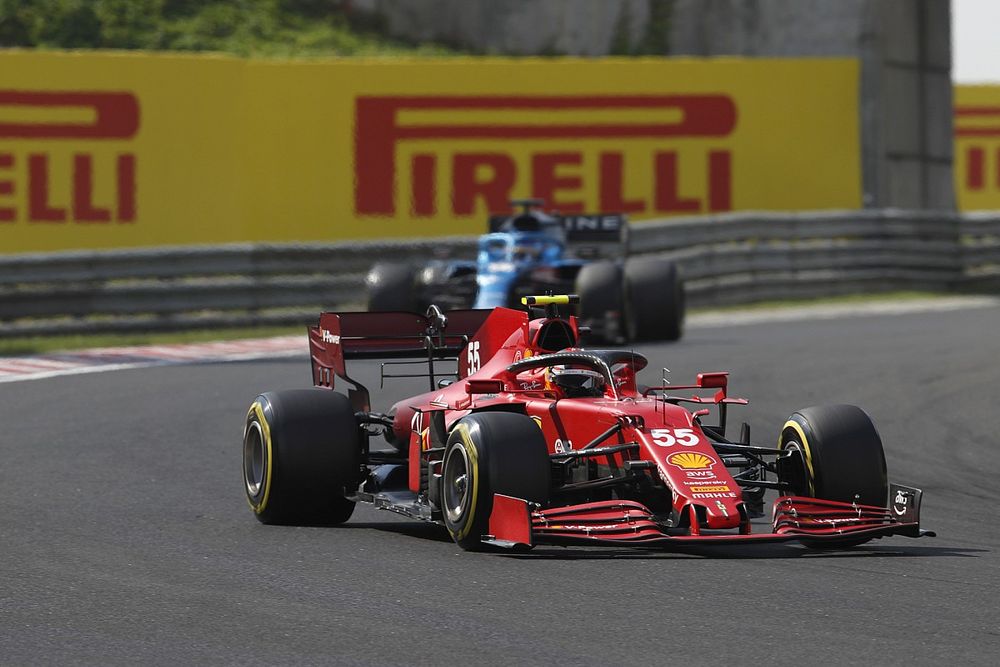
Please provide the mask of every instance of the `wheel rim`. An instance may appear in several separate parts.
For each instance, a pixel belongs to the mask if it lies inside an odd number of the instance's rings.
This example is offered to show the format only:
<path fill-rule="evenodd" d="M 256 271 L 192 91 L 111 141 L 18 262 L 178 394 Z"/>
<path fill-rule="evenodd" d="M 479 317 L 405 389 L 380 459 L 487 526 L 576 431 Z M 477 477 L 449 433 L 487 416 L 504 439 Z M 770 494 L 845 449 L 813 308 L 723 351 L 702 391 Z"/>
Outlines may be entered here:
<path fill-rule="evenodd" d="M 244 439 L 243 456 L 243 466 L 246 491 L 249 497 L 254 498 L 260 495 L 263 485 L 266 472 L 266 465 L 264 441 L 262 430 L 260 425 L 255 419 L 248 424 Z"/>
<path fill-rule="evenodd" d="M 444 485 L 444 513 L 449 521 L 454 524 L 458 524 L 464 516 L 469 499 L 470 487 L 469 489 L 470 472 L 469 459 L 463 446 L 459 445 L 452 448 L 445 463 L 442 480 Z"/>
<path fill-rule="evenodd" d="M 809 491 L 809 479 L 805 464 L 804 451 L 798 441 L 794 440 L 788 440 L 782 447 L 786 450 L 795 450 L 799 462 L 797 479 L 789 480 L 792 484 L 795 495 L 806 496 L 811 495 Z"/>

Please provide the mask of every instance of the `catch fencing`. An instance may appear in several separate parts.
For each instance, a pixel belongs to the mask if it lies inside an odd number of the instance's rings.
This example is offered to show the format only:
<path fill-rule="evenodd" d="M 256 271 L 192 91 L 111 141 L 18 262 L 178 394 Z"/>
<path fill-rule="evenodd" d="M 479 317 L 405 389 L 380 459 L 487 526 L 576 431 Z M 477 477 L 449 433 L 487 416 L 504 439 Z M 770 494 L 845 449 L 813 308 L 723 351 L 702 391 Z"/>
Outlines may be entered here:
<path fill-rule="evenodd" d="M 373 261 L 407 261 L 416 266 L 434 257 L 474 257 L 476 237 L 452 237 L 432 239 L 324 244 L 251 244 L 0 256 L 0 337 L 78 333 L 149 331 L 312 323 L 321 309 L 360 309 L 365 301 L 364 277 Z M 689 307 L 743 304 L 776 299 L 796 299 L 905 290 L 945 292 L 1000 292 L 1000 213 L 960 214 L 883 210 L 809 213 L 743 213 L 634 223 L 630 236 L 630 255 L 656 255 L 677 262 L 685 279 Z"/>

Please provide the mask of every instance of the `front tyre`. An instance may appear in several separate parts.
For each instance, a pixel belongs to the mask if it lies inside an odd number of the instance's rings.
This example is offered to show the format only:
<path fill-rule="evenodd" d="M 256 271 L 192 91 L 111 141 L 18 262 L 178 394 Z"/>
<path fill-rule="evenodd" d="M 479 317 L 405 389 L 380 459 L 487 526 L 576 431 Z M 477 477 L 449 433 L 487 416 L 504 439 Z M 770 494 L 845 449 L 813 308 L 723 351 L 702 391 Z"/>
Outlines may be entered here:
<path fill-rule="evenodd" d="M 464 550 L 473 551 L 483 550 L 482 536 L 487 533 L 495 492 L 543 505 L 547 504 L 550 490 L 550 466 L 547 447 L 542 433 L 532 420 L 523 414 L 496 412 L 469 415 L 456 424 L 448 439 L 442 468 L 441 507 L 444 523 L 455 542 Z"/>
<path fill-rule="evenodd" d="M 794 494 L 828 500 L 886 507 L 888 487 L 884 450 L 880 437 L 870 417 L 861 409 L 852 405 L 841 404 L 805 408 L 792 414 L 783 426 L 779 440 L 779 449 L 788 453 L 780 458 L 778 478 L 790 483 Z M 807 546 L 821 548 L 853 546 L 869 540 L 864 538 L 830 542 L 802 542 Z"/>
<path fill-rule="evenodd" d="M 252 404 L 246 417 L 243 442 L 243 475 L 245 496 L 256 517 L 264 524 L 313 525 L 339 524 L 349 520 L 355 504 L 344 496 L 354 491 L 360 479 L 361 463 L 361 434 L 350 403 L 346 396 L 327 389 L 312 388 L 260 394 Z"/>
<path fill-rule="evenodd" d="M 886 466 L 882 442 L 870 417 L 862 409 L 852 405 L 829 405 L 806 408 L 793 413 L 783 426 L 778 449 L 794 451 L 804 464 L 804 475 L 797 491 L 803 495 L 829 500 L 850 503 L 856 500 L 862 504 L 884 507 L 887 501 L 888 489 Z"/>

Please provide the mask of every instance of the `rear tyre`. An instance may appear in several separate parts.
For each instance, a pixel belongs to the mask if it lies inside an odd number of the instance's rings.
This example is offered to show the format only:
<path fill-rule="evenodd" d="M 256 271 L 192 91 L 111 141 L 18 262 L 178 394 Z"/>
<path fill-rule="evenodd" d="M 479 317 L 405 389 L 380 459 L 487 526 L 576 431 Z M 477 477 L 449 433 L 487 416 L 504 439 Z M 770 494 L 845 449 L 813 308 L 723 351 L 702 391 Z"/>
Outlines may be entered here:
<path fill-rule="evenodd" d="M 620 265 L 614 262 L 603 261 L 589 264 L 582 267 L 576 278 L 575 290 L 580 299 L 579 312 L 580 319 L 591 328 L 590 339 L 595 342 L 614 343 L 626 334 L 621 329 L 621 322 L 624 303 L 622 281 L 622 270 Z"/>
<path fill-rule="evenodd" d="M 454 541 L 464 550 L 477 551 L 485 547 L 480 538 L 487 532 L 495 492 L 546 505 L 549 498 L 551 473 L 547 447 L 542 433 L 530 418 L 518 413 L 487 412 L 468 416 L 456 424 L 448 439 L 442 468 L 441 491 L 441 508 L 445 524 Z"/>
<path fill-rule="evenodd" d="M 886 507 L 888 486 L 884 451 L 880 437 L 870 417 L 857 406 L 840 404 L 805 408 L 792 414 L 783 426 L 779 441 L 779 449 L 793 452 L 782 468 L 785 472 L 782 479 L 791 483 L 795 494 L 828 500 Z M 830 542 L 803 542 L 807 546 L 818 548 L 852 546 L 869 540 L 864 538 Z"/>
<path fill-rule="evenodd" d="M 260 394 L 252 404 L 246 418 L 243 442 L 243 474 L 246 497 L 258 520 L 266 524 L 311 525 L 330 525 L 343 523 L 349 519 L 356 505 L 344 495 L 355 490 L 360 480 L 361 462 L 361 433 L 347 396 L 325 389 L 312 388 Z"/>
<path fill-rule="evenodd" d="M 624 317 L 626 333 L 629 341 L 678 340 L 682 337 L 685 315 L 685 298 L 683 284 L 676 266 L 673 262 L 652 258 L 638 258 L 627 261 L 624 271 Z"/>
<path fill-rule="evenodd" d="M 416 311 L 416 300 L 414 274 L 414 268 L 406 264 L 379 262 L 374 265 L 368 273 L 365 280 L 368 290 L 368 310 L 374 312 L 397 311 Z"/>

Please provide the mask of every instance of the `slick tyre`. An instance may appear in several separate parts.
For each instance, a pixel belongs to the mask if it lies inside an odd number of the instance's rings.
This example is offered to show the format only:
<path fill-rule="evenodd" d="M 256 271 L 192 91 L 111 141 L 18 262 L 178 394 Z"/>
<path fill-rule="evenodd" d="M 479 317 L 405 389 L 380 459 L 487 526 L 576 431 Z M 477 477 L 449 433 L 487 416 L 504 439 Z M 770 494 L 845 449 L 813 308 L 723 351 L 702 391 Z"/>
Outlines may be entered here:
<path fill-rule="evenodd" d="M 626 334 L 630 342 L 662 340 L 675 341 L 682 337 L 685 314 L 685 297 L 683 285 L 676 265 L 671 262 L 653 258 L 638 258 L 627 261 L 624 271 L 624 317 Z"/>
<path fill-rule="evenodd" d="M 265 393 L 257 397 L 249 409 L 245 424 L 243 443 L 243 468 L 244 490 L 249 504 L 258 520 L 266 524 L 311 525 L 333 525 L 348 521 L 356 504 L 345 497 L 345 493 L 353 492 L 360 480 L 361 460 L 361 434 L 349 401 L 344 395 L 325 389 L 314 388 Z"/>
<path fill-rule="evenodd" d="M 888 488 L 885 459 L 881 439 L 869 416 L 861 409 L 852 405 L 826 405 L 806 408 L 793 413 L 783 426 L 778 449 L 795 449 L 804 462 L 804 485 L 795 490 L 804 495 L 823 499 L 851 503 L 857 495 L 859 503 L 884 507 L 887 499 Z"/>
<path fill-rule="evenodd" d="M 624 302 L 621 265 L 613 262 L 602 261 L 584 265 L 576 277 L 575 290 L 580 299 L 579 312 L 580 319 L 593 330 L 589 336 L 592 341 L 604 343 L 616 343 L 616 333 L 622 333 L 620 325 Z"/>
<path fill-rule="evenodd" d="M 840 404 L 805 408 L 792 414 L 783 426 L 779 441 L 779 449 L 793 452 L 789 459 L 793 464 L 782 466 L 788 473 L 783 481 L 791 482 L 795 494 L 828 500 L 885 507 L 887 501 L 888 489 L 885 458 L 881 439 L 870 417 L 857 406 Z M 802 542 L 807 546 L 815 548 L 833 548 L 858 545 L 869 540 L 863 538 L 829 542 Z"/>
<path fill-rule="evenodd" d="M 495 493 L 505 494 L 545 506 L 549 500 L 551 474 L 547 447 L 541 431 L 531 419 L 519 413 L 487 412 L 468 416 L 456 424 L 448 439 L 442 468 L 441 491 L 441 508 L 446 527 L 455 542 L 464 550 L 477 551 L 484 548 L 481 538 L 487 531 Z"/>
<path fill-rule="evenodd" d="M 417 307 L 416 301 L 414 277 L 414 267 L 406 264 L 401 264 L 380 262 L 375 264 L 368 273 L 365 280 L 368 291 L 368 310 L 374 312 L 397 311 L 414 311 Z"/>

